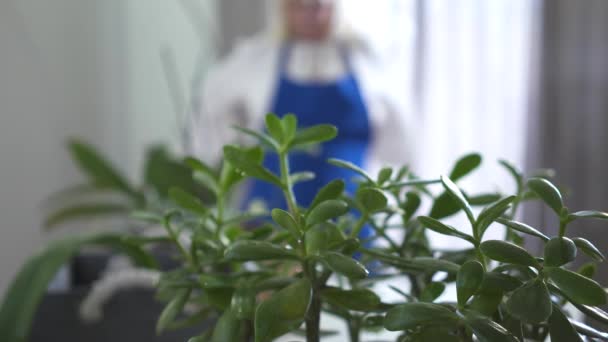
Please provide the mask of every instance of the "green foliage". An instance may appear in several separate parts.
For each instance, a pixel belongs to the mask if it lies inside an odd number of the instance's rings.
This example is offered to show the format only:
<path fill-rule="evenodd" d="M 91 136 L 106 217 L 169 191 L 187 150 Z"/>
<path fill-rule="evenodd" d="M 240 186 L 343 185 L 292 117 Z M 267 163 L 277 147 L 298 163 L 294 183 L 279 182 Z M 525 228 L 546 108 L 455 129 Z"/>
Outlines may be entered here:
<path fill-rule="evenodd" d="M 116 234 L 72 239 L 54 244 L 27 263 L 11 285 L 0 310 L 0 334 L 6 342 L 25 341 L 35 309 L 55 271 L 85 244 L 106 244 L 125 253 L 143 267 L 155 268 L 155 261 L 144 248 L 150 244 L 165 244 L 180 263 L 177 268 L 162 273 L 157 296 L 167 303 L 157 323 L 157 332 L 211 319 L 211 327 L 190 341 L 270 341 L 288 332 L 305 334 L 307 341 L 316 342 L 328 333 L 321 330 L 322 311 L 343 319 L 353 341 L 359 341 L 361 333 L 387 330 L 400 332 L 397 341 L 447 341 L 462 342 L 485 341 L 544 341 L 549 334 L 554 341 L 582 341 L 582 336 L 603 337 L 601 333 L 565 316 L 563 307 L 569 303 L 594 320 L 608 325 L 608 314 L 598 307 L 606 303 L 606 290 L 592 278 L 598 263 L 605 261 L 604 251 L 589 240 L 567 234 L 570 222 L 586 219 L 608 220 L 608 213 L 590 210 L 569 213 L 560 190 L 546 178 L 529 178 L 507 161 L 498 162 L 516 183 L 513 194 L 492 193 L 470 194 L 459 182 L 466 177 L 473 177 L 483 158 L 475 152 L 457 160 L 447 175 L 432 179 L 421 179 L 408 168 L 383 168 L 374 176 L 348 161 L 329 159 L 331 166 L 345 168 L 358 175 L 357 179 L 335 179 L 322 187 L 308 207 L 299 202 L 292 185 L 314 178 L 310 172 L 290 173 L 289 154 L 334 138 L 338 129 L 329 125 L 298 127 L 296 115 L 267 115 L 265 132 L 236 128 L 259 141 L 255 146 L 225 146 L 222 164 L 210 166 L 192 157 L 179 162 L 160 150 L 151 153 L 143 186 L 133 186 L 90 146 L 75 142 L 70 145 L 75 160 L 89 179 L 89 183 L 72 188 L 60 197 L 82 196 L 92 192 L 109 190 L 124 196 L 125 202 L 68 205 L 49 216 L 48 223 L 54 225 L 77 218 L 129 212 L 134 220 L 165 227 L 166 236 L 149 238 Z M 249 177 L 265 181 L 282 192 L 288 208 L 270 208 L 257 212 L 240 210 L 231 197 Z M 514 219 L 521 204 L 530 201 L 542 201 L 556 214 L 559 224 L 559 236 L 548 237 L 543 230 Z M 469 242 L 466 249 L 449 251 L 434 249 L 429 240 L 429 231 Z M 401 299 L 387 304 L 376 292 L 377 281 L 388 282 Z M 507 229 L 504 240 L 486 240 L 484 235 L 496 222 Z M 263 166 L 264 152 L 277 154 L 281 171 L 275 173 Z M 543 243 L 542 253 L 522 248 L 524 236 Z M 575 272 L 568 268 L 582 253 L 594 260 Z M 366 225 L 376 234 L 361 242 L 358 232 Z M 456 298 L 443 299 L 446 287 L 456 285 Z M 463 222 L 447 224 L 444 219 L 457 214 L 467 218 Z M 199 307 L 200 313 L 187 316 L 185 307 Z M 346 194 L 344 185 L 355 181 L 356 190 Z"/>

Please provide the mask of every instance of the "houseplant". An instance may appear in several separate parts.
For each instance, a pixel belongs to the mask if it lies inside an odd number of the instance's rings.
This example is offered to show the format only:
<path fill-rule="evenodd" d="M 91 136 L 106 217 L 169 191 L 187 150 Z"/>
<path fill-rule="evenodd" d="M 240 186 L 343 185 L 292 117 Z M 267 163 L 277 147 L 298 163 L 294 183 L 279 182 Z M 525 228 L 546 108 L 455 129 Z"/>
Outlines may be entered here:
<path fill-rule="evenodd" d="M 309 208 L 300 207 L 293 192 L 293 184 L 311 179 L 309 173 L 290 174 L 288 156 L 291 150 L 332 139 L 337 133 L 335 126 L 321 125 L 298 130 L 296 117 L 267 115 L 266 120 L 267 133 L 239 129 L 257 138 L 263 146 L 279 156 L 282 172 L 274 174 L 262 166 L 263 150 L 260 146 L 249 147 L 225 146 L 223 163 L 218 171 L 193 158 L 187 160 L 195 176 L 215 195 L 214 205 L 206 205 L 186 189 L 175 187 L 168 191 L 174 207 L 163 211 L 139 210 L 132 215 L 138 219 L 162 225 L 166 230 L 166 237 L 150 239 L 119 233 L 74 238 L 54 244 L 26 264 L 7 293 L 0 311 L 0 334 L 6 341 L 21 341 L 26 339 L 32 314 L 54 271 L 83 245 L 92 244 L 110 245 L 125 252 L 141 267 L 154 268 L 155 262 L 144 247 L 159 243 L 172 245 L 181 263 L 179 268 L 163 273 L 158 284 L 158 297 L 168 302 L 158 321 L 157 331 L 214 319 L 216 324 L 190 341 L 268 341 L 303 327 L 307 342 L 321 339 L 320 312 L 326 311 L 345 319 L 352 341 L 358 341 L 363 330 L 385 329 L 402 332 L 398 341 L 541 341 L 550 334 L 552 341 L 581 341 L 583 336 L 606 341 L 606 334 L 568 318 L 563 308 L 569 302 L 592 319 L 608 325 L 608 314 L 597 307 L 606 303 L 606 290 L 592 279 L 595 264 L 589 264 L 576 272 L 567 268 L 577 255 L 586 254 L 599 263 L 605 256 L 591 243 L 568 229 L 568 224 L 579 219 L 608 219 L 608 214 L 595 211 L 571 212 L 565 207 L 561 193 L 547 178 L 526 178 L 512 165 L 502 162 L 517 183 L 517 192 L 511 196 L 465 194 L 455 183 L 480 165 L 481 157 L 473 153 L 460 159 L 449 174 L 438 179 L 420 179 L 406 168 L 395 170 L 386 167 L 375 177 L 345 161 L 329 160 L 337 167 L 348 168 L 361 175 L 355 194 L 344 194 L 344 180 L 334 180 L 319 191 Z M 230 207 L 230 194 L 248 177 L 260 179 L 281 188 L 288 204 L 287 210 L 273 208 L 266 219 Z M 555 212 L 560 222 L 559 236 L 549 238 L 538 229 L 514 220 L 516 210 L 525 200 L 541 200 Z M 376 281 L 387 281 L 397 276 L 407 276 L 411 288 L 394 288 L 404 298 L 399 303 L 386 303 L 369 287 Z M 428 230 L 467 241 L 471 248 L 449 252 L 433 250 L 426 236 Z M 543 256 L 534 256 L 520 246 L 521 234 L 544 241 Z M 375 239 L 385 241 L 367 247 L 357 238 L 359 230 L 367 223 L 376 231 Z M 471 228 L 460 230 L 445 224 L 440 220 L 463 211 Z M 504 240 L 483 240 L 484 234 L 492 223 L 504 225 L 508 232 Z M 436 302 L 448 283 L 456 285 L 457 297 L 453 302 Z M 433 201 L 429 215 L 418 215 L 420 203 L 425 200 Z M 403 231 L 403 239 L 397 240 L 387 232 L 394 229 Z M 471 207 L 475 205 L 485 207 L 477 216 Z M 436 197 L 430 189 L 441 191 Z"/>

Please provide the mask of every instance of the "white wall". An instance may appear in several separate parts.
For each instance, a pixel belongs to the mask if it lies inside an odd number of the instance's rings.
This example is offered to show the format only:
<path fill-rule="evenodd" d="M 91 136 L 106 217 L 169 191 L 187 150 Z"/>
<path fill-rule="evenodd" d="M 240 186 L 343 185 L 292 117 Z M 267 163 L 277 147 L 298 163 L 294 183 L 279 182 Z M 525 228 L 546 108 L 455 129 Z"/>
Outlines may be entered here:
<path fill-rule="evenodd" d="M 72 136 L 83 137 L 98 146 L 131 177 L 138 175 L 143 147 L 151 141 L 175 142 L 177 137 L 172 109 L 159 60 L 159 48 L 165 43 L 173 49 L 186 90 L 199 46 L 199 39 L 176 1 L 128 0 L 1 0 L 0 8 L 0 296 L 24 260 L 43 245 L 45 241 L 62 234 L 41 233 L 41 201 L 51 193 L 79 180 L 79 175 L 69 160 L 64 148 L 66 138 Z M 212 0 L 185 0 L 183 2 L 200 2 L 211 17 L 214 9 Z"/>

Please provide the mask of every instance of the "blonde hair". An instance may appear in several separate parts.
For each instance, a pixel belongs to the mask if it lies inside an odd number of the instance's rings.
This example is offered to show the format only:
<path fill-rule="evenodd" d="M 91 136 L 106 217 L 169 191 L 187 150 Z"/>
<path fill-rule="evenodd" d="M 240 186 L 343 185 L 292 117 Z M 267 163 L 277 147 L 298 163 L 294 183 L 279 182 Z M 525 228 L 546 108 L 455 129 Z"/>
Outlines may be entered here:
<path fill-rule="evenodd" d="M 286 0 L 266 0 L 266 11 L 267 15 L 266 34 L 270 35 L 273 38 L 283 42 L 287 37 L 287 31 L 284 16 L 283 6 L 285 5 Z M 335 0 L 334 18 L 332 24 L 332 29 L 330 37 L 343 41 L 352 41 L 356 40 L 355 34 L 353 28 L 345 14 L 346 0 Z"/>

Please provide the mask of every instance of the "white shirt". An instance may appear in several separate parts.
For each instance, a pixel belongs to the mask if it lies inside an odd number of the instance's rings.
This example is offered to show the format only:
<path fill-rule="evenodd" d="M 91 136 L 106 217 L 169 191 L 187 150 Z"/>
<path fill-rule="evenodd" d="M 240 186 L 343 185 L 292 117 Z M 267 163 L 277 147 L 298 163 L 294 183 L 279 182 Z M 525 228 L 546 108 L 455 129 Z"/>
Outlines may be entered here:
<path fill-rule="evenodd" d="M 247 40 L 238 45 L 231 54 L 210 71 L 205 81 L 200 99 L 201 108 L 193 119 L 194 131 L 192 142 L 195 154 L 210 163 L 215 163 L 221 159 L 221 147 L 227 143 L 243 142 L 243 137 L 229 126 L 236 125 L 258 130 L 262 128 L 264 116 L 271 108 L 277 85 L 281 43 L 266 36 L 259 36 Z M 287 75 L 297 81 L 331 81 L 343 76 L 347 71 L 339 46 L 344 47 L 368 109 L 372 130 L 372 140 L 367 159 L 367 168 L 373 172 L 386 164 L 401 165 L 408 162 L 408 149 L 413 147 L 407 139 L 412 136 L 407 131 L 409 116 L 404 107 L 399 105 L 390 81 L 391 73 L 385 62 L 361 45 L 351 44 L 338 44 L 334 39 L 322 43 L 300 42 L 293 45 L 287 63 Z"/>

